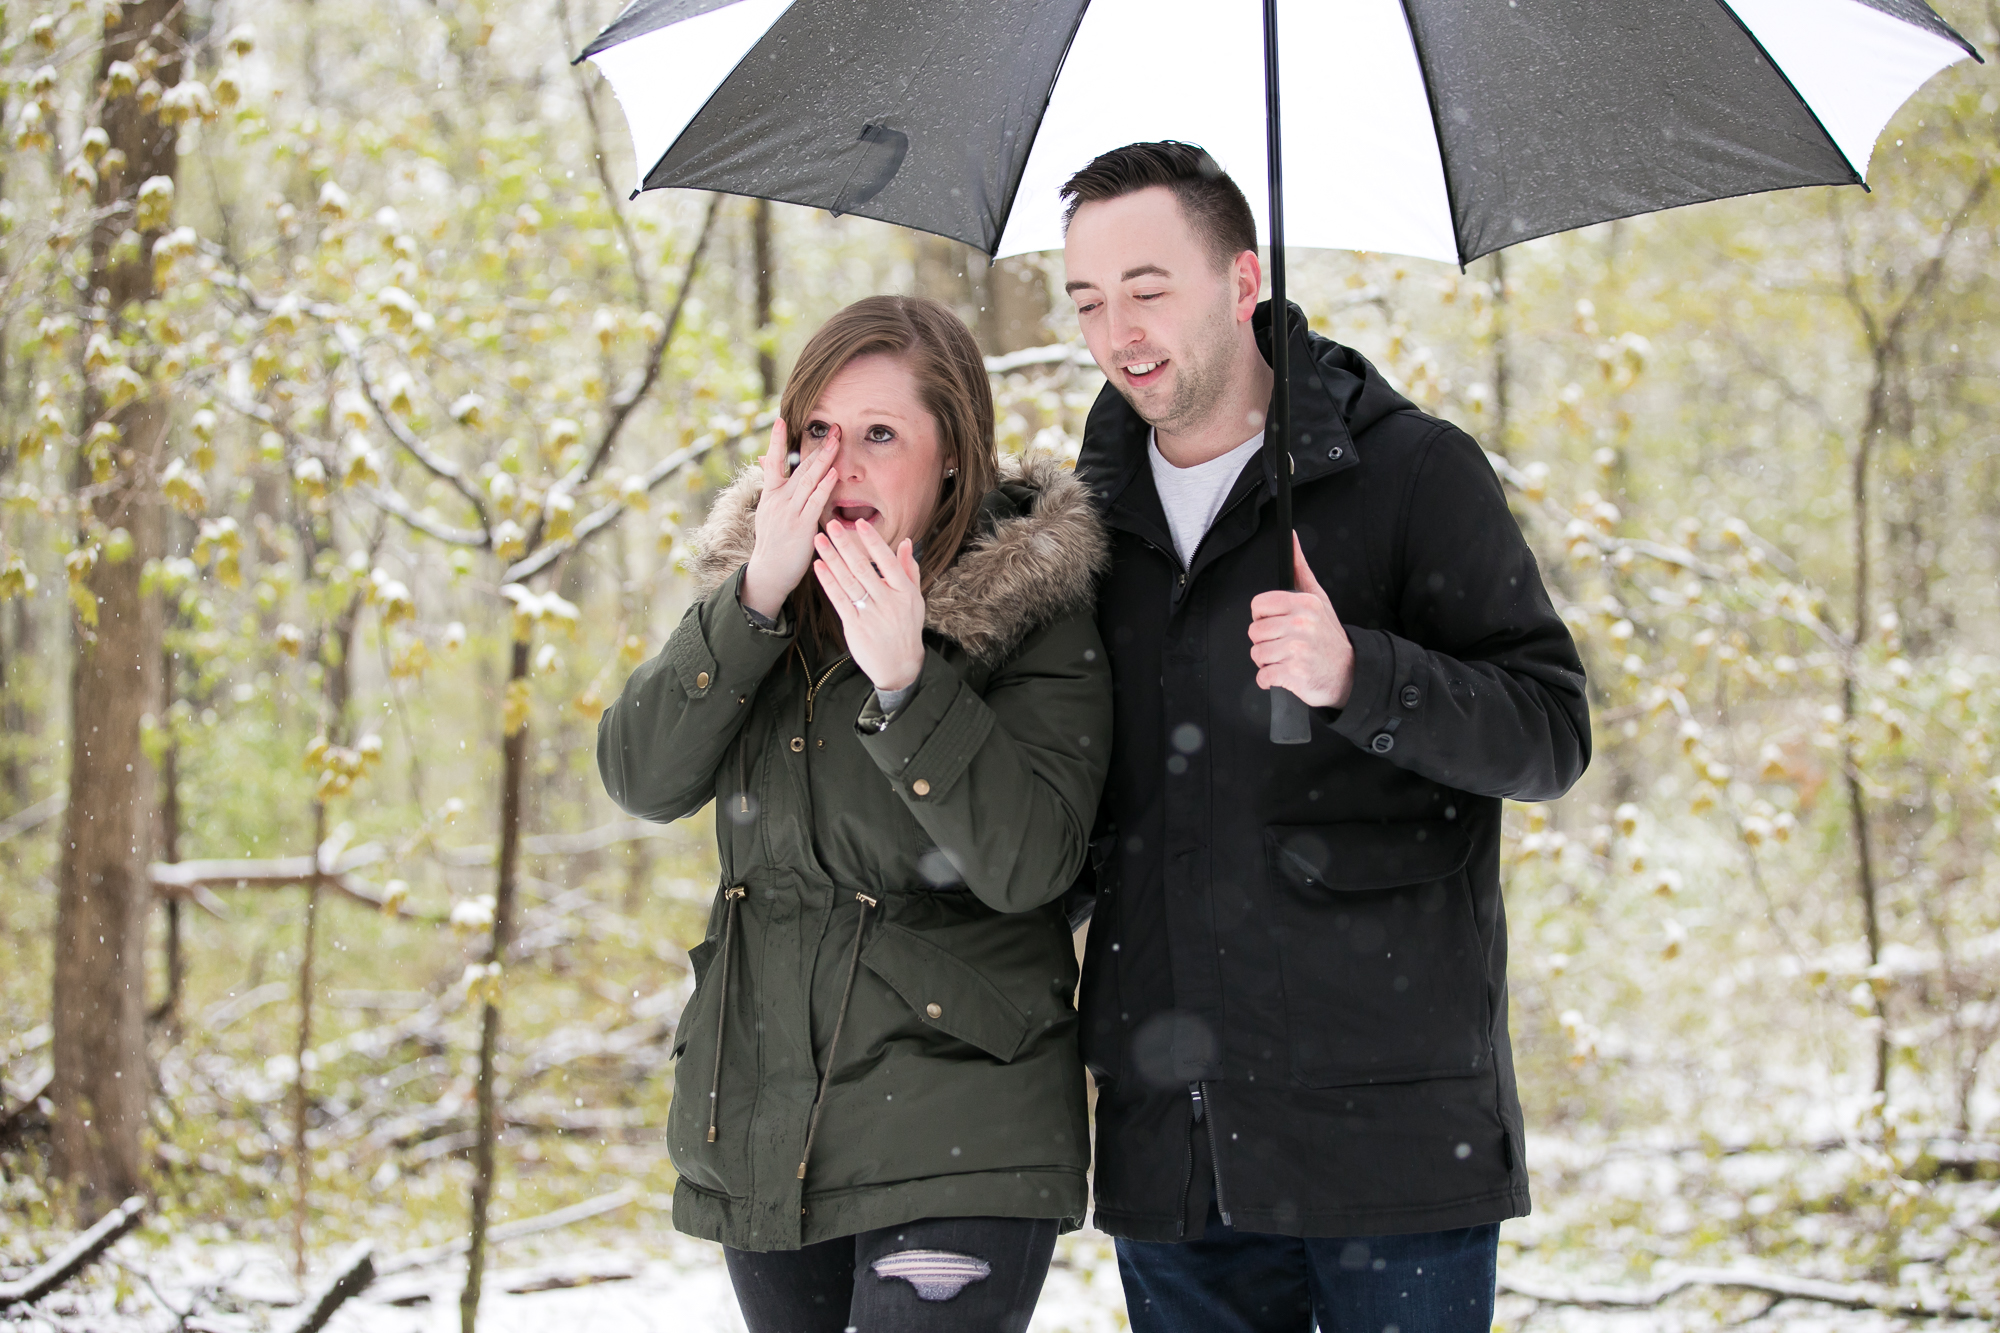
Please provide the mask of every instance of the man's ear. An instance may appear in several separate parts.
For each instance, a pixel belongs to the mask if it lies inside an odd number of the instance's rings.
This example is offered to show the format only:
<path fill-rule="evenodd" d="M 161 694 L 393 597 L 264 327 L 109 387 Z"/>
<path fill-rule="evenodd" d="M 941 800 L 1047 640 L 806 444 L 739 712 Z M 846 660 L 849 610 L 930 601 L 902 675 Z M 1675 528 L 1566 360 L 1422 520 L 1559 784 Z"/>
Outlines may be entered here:
<path fill-rule="evenodd" d="M 1238 254 L 1232 264 L 1231 279 L 1234 287 L 1236 319 L 1240 322 L 1247 322 L 1251 319 L 1262 291 L 1262 275 L 1261 266 L 1256 250 L 1244 250 Z"/>

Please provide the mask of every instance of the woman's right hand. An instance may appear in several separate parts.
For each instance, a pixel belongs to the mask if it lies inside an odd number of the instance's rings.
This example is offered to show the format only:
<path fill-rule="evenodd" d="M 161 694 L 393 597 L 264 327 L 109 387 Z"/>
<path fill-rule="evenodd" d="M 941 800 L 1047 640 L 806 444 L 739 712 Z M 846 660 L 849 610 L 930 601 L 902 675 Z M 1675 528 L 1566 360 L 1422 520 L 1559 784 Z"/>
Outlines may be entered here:
<path fill-rule="evenodd" d="M 786 476 L 788 437 L 782 417 L 773 425 L 769 450 L 760 460 L 764 482 L 755 517 L 755 543 L 739 590 L 742 605 L 768 618 L 776 619 L 789 595 L 809 570 L 815 558 L 814 538 L 839 476 L 831 467 L 839 452 L 839 426 L 833 425 L 824 441 L 808 455 L 802 450 L 800 464 Z"/>

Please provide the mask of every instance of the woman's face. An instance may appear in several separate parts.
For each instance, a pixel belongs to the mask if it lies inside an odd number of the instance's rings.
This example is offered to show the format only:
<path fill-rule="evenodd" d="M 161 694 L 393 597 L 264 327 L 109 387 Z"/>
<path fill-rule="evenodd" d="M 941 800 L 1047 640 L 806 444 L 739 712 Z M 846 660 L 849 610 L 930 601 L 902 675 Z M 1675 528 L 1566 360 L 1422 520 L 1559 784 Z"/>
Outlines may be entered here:
<path fill-rule="evenodd" d="M 821 515 L 820 523 L 869 521 L 892 549 L 905 538 L 917 540 L 928 527 L 941 492 L 943 465 L 938 426 L 921 402 L 915 377 L 901 358 L 888 354 L 870 354 L 854 358 L 836 374 L 808 415 L 800 447 L 802 459 L 815 449 L 831 447 L 838 450 L 832 464 L 837 480 L 827 511 Z"/>

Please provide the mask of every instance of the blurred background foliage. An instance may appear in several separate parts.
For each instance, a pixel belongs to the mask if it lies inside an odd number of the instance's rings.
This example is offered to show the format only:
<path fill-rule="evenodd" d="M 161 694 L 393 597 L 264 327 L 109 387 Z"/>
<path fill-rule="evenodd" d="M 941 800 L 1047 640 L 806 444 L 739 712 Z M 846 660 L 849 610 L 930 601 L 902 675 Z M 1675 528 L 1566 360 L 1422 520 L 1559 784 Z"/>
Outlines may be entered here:
<path fill-rule="evenodd" d="M 1079 354 L 1053 254 L 989 265 L 954 243 L 742 199 L 626 192 L 635 174 L 618 109 L 594 72 L 566 62 L 613 5 L 201 0 L 108 52 L 131 6 L 9 2 L 0 43 L 0 1262 L 27 1263 L 80 1196 L 55 1168 L 49 1046 L 63 802 L 75 736 L 70 674 L 109 569 L 129 568 L 158 623 L 139 739 L 149 877 L 144 1183 L 161 1201 L 155 1229 L 281 1244 L 301 1262 L 361 1235 L 409 1248 L 458 1237 L 482 1178 L 497 1222 L 635 1187 L 618 1228 L 659 1231 L 673 1175 L 661 1142 L 674 1026 L 714 882 L 706 819 L 650 830 L 620 819 L 595 779 L 594 718 L 687 604 L 686 543 L 717 487 L 753 455 L 795 349 L 828 313 L 871 291 L 924 292 L 954 304 L 994 358 L 1003 448 L 1073 451 L 1099 376 Z M 1466 425 L 1488 447 L 1589 665 L 1598 752 L 1586 781 L 1560 803 L 1509 810 L 1513 1010 L 1539 1212 L 1507 1229 L 1503 1268 L 1643 1281 L 1657 1263 L 1739 1263 L 1946 1299 L 1994 1299 L 2000 1213 L 2000 448 L 1999 81 L 1961 64 L 1906 106 L 1876 147 L 1870 191 L 1811 191 L 1726 202 L 1527 244 L 1460 271 L 1395 257 L 1302 251 L 1292 281 L 1316 328 L 1365 351 L 1421 406 Z M 174 170 L 135 182 L 105 128 L 124 105 L 178 135 Z M 1988 53 L 2000 47 L 2000 5 L 1961 0 L 1939 8 Z M 306 858 L 259 887 L 187 863 Z M 105 424 L 135 402 L 164 405 L 164 429 L 140 440 Z M 151 290 L 115 308 L 95 278 L 141 264 Z M 490 1089 L 497 1168 L 480 1164 L 480 1089 Z M 1709 1293 L 1688 1310 L 1755 1313 L 1758 1298 Z M 98 500 L 121 486 L 137 518 L 108 524 Z M 512 785 L 519 864 L 501 868 Z"/>

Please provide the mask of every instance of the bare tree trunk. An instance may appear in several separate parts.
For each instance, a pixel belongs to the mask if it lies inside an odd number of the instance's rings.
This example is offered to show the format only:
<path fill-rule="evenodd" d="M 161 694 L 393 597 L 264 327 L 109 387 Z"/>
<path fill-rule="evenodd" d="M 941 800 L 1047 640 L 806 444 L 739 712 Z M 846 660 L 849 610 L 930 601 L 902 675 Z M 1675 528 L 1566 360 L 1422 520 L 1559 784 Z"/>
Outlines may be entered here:
<path fill-rule="evenodd" d="M 482 1282 L 489 1211 L 496 1174 L 497 1106 L 495 1072 L 500 1023 L 497 986 L 487 991 L 483 1007 L 477 1085 L 477 1118 L 467 1278 L 460 1302 L 462 1333 L 474 1333 Z M 528 730 L 525 716 L 504 735 L 499 844 L 493 926 L 486 966 L 496 969 L 503 962 L 511 936 L 520 842 L 521 802 Z M 510 693 L 524 686 L 528 675 L 530 643 L 524 638 L 513 642 L 507 688 Z"/>
<path fill-rule="evenodd" d="M 28 598 L 20 598 L 14 602 L 12 610 L 12 632 L 7 674 L 4 685 L 4 703 L 0 703 L 0 729 L 9 739 L 3 781 L 13 809 L 24 808 L 33 799 L 28 766 L 23 761 L 23 754 L 32 751 L 33 725 L 23 699 L 29 689 L 28 670 L 34 659 L 34 623 Z"/>
<path fill-rule="evenodd" d="M 146 1094 L 143 954 L 149 891 L 144 873 L 152 782 L 140 742 L 140 718 L 156 693 L 161 651 L 157 602 L 141 594 L 141 569 L 158 544 L 159 511 L 152 476 L 168 423 L 165 403 L 148 396 L 109 413 L 94 393 L 85 393 L 86 421 L 108 420 L 121 431 L 107 481 L 93 481 L 90 463 L 79 455 L 75 485 L 87 533 L 126 529 L 134 543 L 122 560 L 104 548 L 83 583 L 95 601 L 96 625 L 74 613 L 69 796 L 59 870 L 53 1001 L 53 1166 L 94 1212 L 142 1188 L 141 1130 Z M 91 235 L 90 291 L 106 299 L 105 320 L 114 331 L 128 306 L 156 295 L 148 250 L 158 229 L 144 235 L 138 256 L 114 261 L 116 238 L 132 225 L 139 186 L 150 177 L 173 177 L 177 166 L 176 132 L 128 96 L 110 101 L 102 116 L 110 148 L 124 154 L 126 166 L 103 171 L 94 198 L 102 219 Z M 100 51 L 99 76 L 150 38 L 165 54 L 154 75 L 164 87 L 178 82 L 186 10 L 175 0 L 137 0 L 112 14 Z"/>
<path fill-rule="evenodd" d="M 323 852 L 329 835 L 327 796 L 317 792 L 313 803 L 312 876 L 306 887 L 298 987 L 298 1017 L 292 1097 L 292 1150 L 295 1190 L 292 1221 L 295 1276 L 302 1280 L 306 1270 L 306 1235 L 312 1175 L 307 1137 L 311 1090 L 306 1058 L 311 1046 L 315 995 L 317 915 L 327 869 Z M 335 747 L 348 743 L 348 705 L 351 692 L 351 651 L 363 599 L 359 592 L 351 597 L 332 623 L 316 637 L 315 656 L 323 668 L 323 735 Z M 309 518 L 302 526 L 305 551 L 315 552 L 317 543 Z"/>
<path fill-rule="evenodd" d="M 295 1188 L 292 1223 L 294 1276 L 302 1281 L 306 1271 L 306 1229 L 312 1173 L 307 1140 L 309 1101 L 307 1061 L 312 1035 L 316 931 L 321 883 L 324 871 L 321 854 L 327 835 L 327 812 L 324 800 L 314 801 L 312 865 L 315 873 L 306 886 L 301 960 L 298 981 L 298 1019 L 295 1044 L 294 1085 L 292 1091 L 292 1152 Z"/>
<path fill-rule="evenodd" d="M 774 281 L 771 236 L 771 206 L 769 201 L 760 198 L 753 201 L 752 223 L 753 261 L 756 270 L 755 305 L 759 372 L 763 396 L 768 400 L 778 393 L 776 358 L 771 343 Z"/>
<path fill-rule="evenodd" d="M 184 967 L 181 900 L 170 897 L 166 903 L 166 995 L 150 1017 L 155 1024 L 166 1024 L 171 1031 L 179 1028 L 179 1008 L 184 986 Z M 170 739 L 162 757 L 160 769 L 160 861 L 170 864 L 178 863 L 181 814 L 178 793 L 178 745 Z M 161 670 L 168 683 L 167 700 L 170 709 L 173 699 L 173 664 L 169 653 Z"/>
<path fill-rule="evenodd" d="M 1874 349 L 1877 363 L 1867 411 L 1852 463 L 1851 490 L 1855 568 L 1853 620 L 1842 672 L 1842 769 L 1847 793 L 1857 872 L 1857 884 L 1863 912 L 1876 1031 L 1873 1089 L 1886 1105 L 1890 1048 L 1885 998 L 1874 986 L 1874 969 L 1881 963 L 1882 935 L 1870 821 L 1854 737 L 1857 724 L 1859 659 L 1868 636 L 1870 564 L 1869 553 L 1869 468 L 1877 435 L 1882 428 L 1887 390 L 1887 351 L 1879 345 Z"/>

